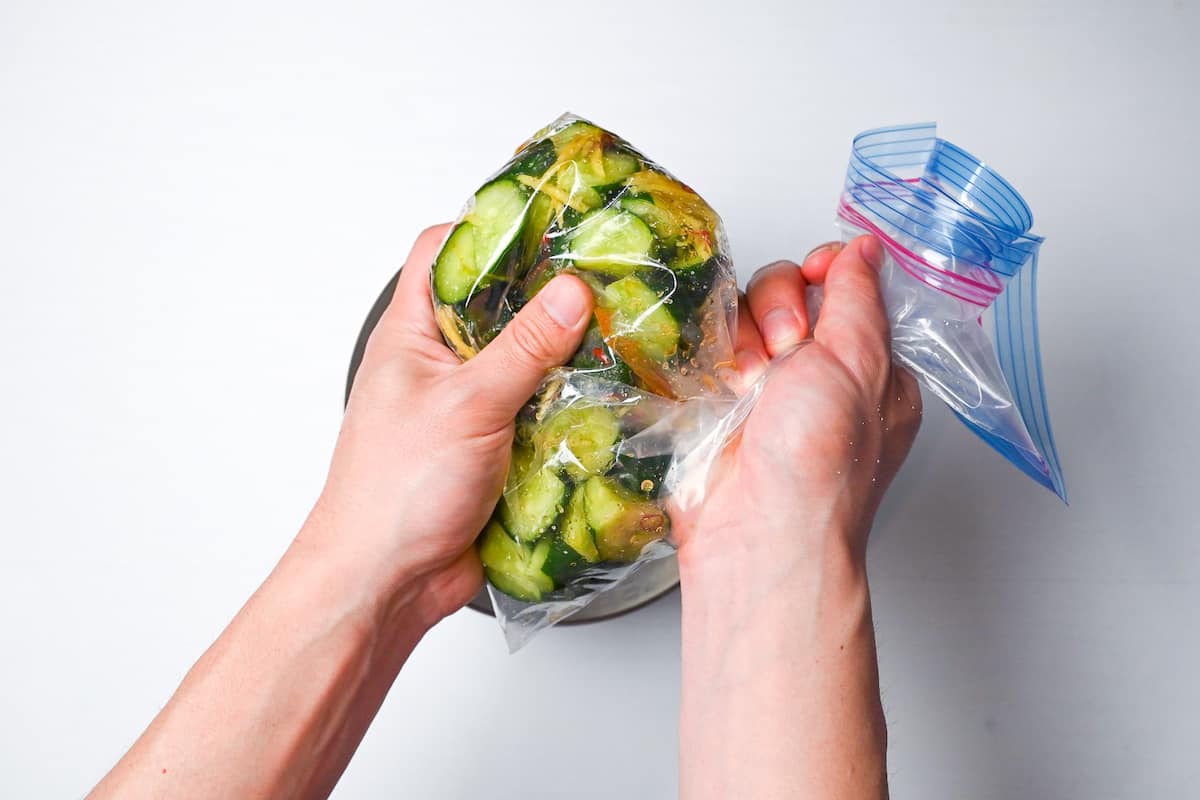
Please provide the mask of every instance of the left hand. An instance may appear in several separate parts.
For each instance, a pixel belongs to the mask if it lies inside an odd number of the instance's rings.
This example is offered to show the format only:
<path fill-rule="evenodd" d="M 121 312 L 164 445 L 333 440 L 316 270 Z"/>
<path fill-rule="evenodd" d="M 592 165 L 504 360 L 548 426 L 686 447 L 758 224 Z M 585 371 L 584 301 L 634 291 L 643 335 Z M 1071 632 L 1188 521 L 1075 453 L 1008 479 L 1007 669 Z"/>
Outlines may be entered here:
<path fill-rule="evenodd" d="M 528 303 L 496 339 L 465 364 L 444 343 L 434 320 L 429 284 L 430 264 L 451 226 L 441 225 L 423 231 L 404 265 L 392 301 L 371 336 L 355 380 L 324 491 L 296 543 L 323 558 L 344 559 L 367 591 L 380 592 L 379 600 L 416 601 L 428 625 L 464 605 L 482 584 L 481 567 L 472 544 L 500 497 L 508 467 L 516 416 L 550 368 L 563 364 L 579 346 L 592 309 L 591 293 L 577 277 L 557 276 Z M 401 590 L 403 599 L 388 596 Z"/>

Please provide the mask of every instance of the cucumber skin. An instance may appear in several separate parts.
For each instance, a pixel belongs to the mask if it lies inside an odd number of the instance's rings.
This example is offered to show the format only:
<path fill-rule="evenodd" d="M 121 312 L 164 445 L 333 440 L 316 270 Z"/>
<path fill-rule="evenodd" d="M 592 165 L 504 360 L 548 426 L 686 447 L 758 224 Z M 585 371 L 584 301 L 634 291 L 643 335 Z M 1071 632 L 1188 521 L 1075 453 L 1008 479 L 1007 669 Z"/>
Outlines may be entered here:
<path fill-rule="evenodd" d="M 653 501 L 658 499 L 662 493 L 664 480 L 672 461 L 672 456 L 666 455 L 638 458 L 625 454 L 620 454 L 606 476 L 616 479 L 623 487 L 647 500 Z"/>
<path fill-rule="evenodd" d="M 539 178 L 556 161 L 556 152 L 553 142 L 548 139 L 544 139 L 531 145 L 520 154 L 507 172 L 514 175 L 521 174 Z"/>
<path fill-rule="evenodd" d="M 604 340 L 597 326 L 593 323 L 586 332 L 582 344 L 567 365 L 585 370 L 593 371 L 604 379 L 629 385 L 633 384 L 633 375 L 627 364 L 616 355 Z"/>
<path fill-rule="evenodd" d="M 542 542 L 531 549 L 513 540 L 498 522 L 491 521 L 479 537 L 477 548 L 486 575 L 493 586 L 514 598 L 528 602 L 536 602 L 546 593 L 553 591 L 554 583 L 542 570 L 548 555 L 549 546 Z M 541 563 L 535 563 L 540 557 Z"/>
<path fill-rule="evenodd" d="M 555 537 L 550 542 L 550 550 L 542 570 L 553 582 L 556 589 L 562 587 L 594 565 L 564 542 L 561 538 Z"/>
<path fill-rule="evenodd" d="M 664 509 L 625 488 L 611 478 L 591 478 L 584 484 L 586 517 L 593 533 L 600 560 L 627 563 L 635 561 L 645 546 L 666 536 L 669 530 L 670 521 Z"/>

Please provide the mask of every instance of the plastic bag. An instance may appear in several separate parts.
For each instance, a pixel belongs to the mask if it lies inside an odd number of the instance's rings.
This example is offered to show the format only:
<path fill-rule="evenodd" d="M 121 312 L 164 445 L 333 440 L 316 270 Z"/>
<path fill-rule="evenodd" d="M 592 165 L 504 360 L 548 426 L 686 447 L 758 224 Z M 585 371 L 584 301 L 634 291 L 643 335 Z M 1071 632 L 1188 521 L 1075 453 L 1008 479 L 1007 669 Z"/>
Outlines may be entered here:
<path fill-rule="evenodd" d="M 494 338 L 529 299 L 557 274 L 570 271 L 586 282 L 595 297 L 594 318 L 577 353 L 566 367 L 550 374 L 518 418 L 511 465 L 503 496 L 478 543 L 493 606 L 512 651 L 523 645 L 533 633 L 571 615 L 636 572 L 643 563 L 671 554 L 666 498 L 683 475 L 676 456 L 693 449 L 732 398 L 720 375 L 732 365 L 737 289 L 721 221 L 714 211 L 694 192 L 620 138 L 576 116 L 564 115 L 530 139 L 470 199 L 432 264 L 431 285 L 437 322 L 448 344 L 467 360 Z"/>
<path fill-rule="evenodd" d="M 1038 345 L 1035 294 L 1037 255 L 1043 239 L 1030 233 L 1032 215 L 1026 202 L 1004 179 L 973 156 L 937 136 L 933 123 L 864 131 L 855 138 L 837 217 L 846 239 L 869 232 L 881 239 L 887 255 L 881 274 L 885 304 L 890 318 L 894 354 L 928 389 L 949 405 L 968 427 L 1030 477 L 1066 500 L 1065 486 L 1048 420 Z M 992 336 L 984 329 L 984 312 L 991 312 Z"/>

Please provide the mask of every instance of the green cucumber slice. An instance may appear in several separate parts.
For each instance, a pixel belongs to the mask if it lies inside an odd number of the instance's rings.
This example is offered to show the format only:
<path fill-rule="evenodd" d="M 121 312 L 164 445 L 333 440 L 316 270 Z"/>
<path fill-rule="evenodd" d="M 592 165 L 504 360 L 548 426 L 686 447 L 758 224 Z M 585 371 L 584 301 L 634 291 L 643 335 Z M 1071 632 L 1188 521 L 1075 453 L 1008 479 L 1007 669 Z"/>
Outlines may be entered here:
<path fill-rule="evenodd" d="M 593 563 L 599 560 L 599 556 L 592 532 L 587 522 L 585 510 L 585 499 L 582 487 L 577 487 L 571 496 L 561 528 L 561 537 L 564 543 L 589 563 Z"/>
<path fill-rule="evenodd" d="M 444 304 L 455 304 L 464 301 L 481 286 L 496 280 L 495 269 L 522 231 L 528 207 L 529 191 L 510 178 L 501 178 L 487 184 L 476 192 L 471 210 L 450 235 L 440 251 L 433 268 L 435 293 Z"/>
<path fill-rule="evenodd" d="M 670 239 L 678 234 L 678 224 L 668 213 L 659 207 L 647 197 L 642 197 L 627 194 L 621 198 L 620 203 L 622 209 L 634 214 L 647 223 L 654 233 L 662 239 Z"/>
<path fill-rule="evenodd" d="M 586 519 L 593 532 L 598 555 L 602 561 L 630 562 L 636 559 L 646 545 L 665 536 L 669 527 L 669 521 L 663 509 L 627 490 L 613 479 L 597 477 L 588 480 L 583 487 Z"/>
<path fill-rule="evenodd" d="M 567 487 L 555 471 L 535 462 L 533 450 L 517 445 L 512 452 L 512 458 L 505 489 L 499 508 L 500 519 L 507 531 L 520 541 L 529 542 L 535 541 L 552 527 L 564 509 L 567 499 Z"/>
<path fill-rule="evenodd" d="M 535 427 L 532 438 L 538 460 L 543 463 L 564 465 L 571 479 L 580 480 L 590 475 L 601 475 L 610 468 L 615 456 L 614 446 L 620 434 L 620 422 L 612 411 L 601 406 L 572 405 L 552 413 Z"/>
<path fill-rule="evenodd" d="M 617 277 L 628 275 L 640 266 L 653 266 L 649 256 L 655 240 L 652 230 L 636 215 L 611 207 L 607 207 L 588 213 L 568 235 L 567 250 L 564 256 L 570 258 L 578 268 L 599 271 Z"/>
<path fill-rule="evenodd" d="M 490 522 L 479 539 L 479 555 L 488 579 L 497 589 L 519 600 L 534 602 L 540 600 L 543 594 L 553 591 L 555 582 L 541 570 L 550 552 L 551 546 L 549 540 L 543 540 L 532 548 L 514 540 L 498 522 Z"/>
<path fill-rule="evenodd" d="M 601 319 L 602 327 L 609 338 L 630 342 L 646 357 L 660 362 L 668 359 L 678 351 L 681 328 L 661 297 L 645 283 L 637 277 L 630 275 L 608 285 L 598 298 L 598 305 L 608 314 L 607 321 Z"/>
<path fill-rule="evenodd" d="M 589 566 L 599 560 L 599 555 L 590 529 L 587 524 L 584 507 L 585 503 L 582 488 L 577 488 L 572 495 L 562 522 L 560 536 L 553 539 L 548 557 L 541 569 L 554 580 L 556 585 L 563 585 L 582 572 Z"/>
<path fill-rule="evenodd" d="M 573 367 L 594 372 L 604 379 L 627 384 L 633 384 L 633 375 L 628 366 L 616 355 L 605 341 L 599 327 L 593 322 L 586 331 L 582 343 L 568 364 Z"/>

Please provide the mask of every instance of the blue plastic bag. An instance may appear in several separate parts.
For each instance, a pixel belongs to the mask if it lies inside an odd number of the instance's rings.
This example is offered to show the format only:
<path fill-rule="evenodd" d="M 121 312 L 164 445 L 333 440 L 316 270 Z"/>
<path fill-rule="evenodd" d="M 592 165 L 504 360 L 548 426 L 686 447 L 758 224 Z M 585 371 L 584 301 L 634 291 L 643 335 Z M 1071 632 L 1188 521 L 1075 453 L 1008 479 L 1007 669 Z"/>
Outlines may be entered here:
<path fill-rule="evenodd" d="M 1037 257 L 1042 238 L 1030 233 L 1032 217 L 1029 207 L 1011 185 L 974 156 L 937 136 L 933 123 L 868 130 L 855 137 L 837 217 L 846 239 L 868 232 L 882 240 L 887 256 L 881 274 L 885 303 L 890 317 L 894 355 L 925 387 L 949 405 L 964 423 L 1028 476 L 1066 500 L 1064 482 L 1048 420 L 1038 345 L 1035 293 Z M 992 312 L 992 336 L 984 328 L 985 312 Z"/>

